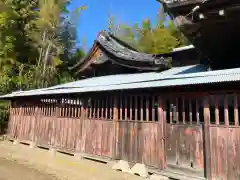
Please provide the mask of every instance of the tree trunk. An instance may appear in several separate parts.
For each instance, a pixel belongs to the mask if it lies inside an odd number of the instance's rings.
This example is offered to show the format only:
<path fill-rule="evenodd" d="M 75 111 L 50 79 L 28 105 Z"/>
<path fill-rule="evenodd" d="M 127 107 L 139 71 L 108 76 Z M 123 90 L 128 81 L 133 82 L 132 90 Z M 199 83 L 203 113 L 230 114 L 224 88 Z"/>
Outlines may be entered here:
<path fill-rule="evenodd" d="M 40 51 L 38 62 L 38 67 L 40 65 L 42 58 L 43 50 L 43 46 L 42 48 L 41 46 Z M 45 41 L 46 36 L 46 32 L 44 30 L 42 42 L 44 43 Z"/>
<path fill-rule="evenodd" d="M 44 78 L 45 79 L 45 74 L 46 76 L 45 72 L 46 74 L 46 67 L 49 54 L 49 53 L 51 46 L 49 42 L 45 55 L 44 59 L 44 63 L 43 66 L 44 64 L 43 68 Z M 45 84 L 44 82 L 43 82 L 43 87 L 45 87 L 44 83 Z M 45 80 L 45 81 L 46 81 L 47 80 Z"/>

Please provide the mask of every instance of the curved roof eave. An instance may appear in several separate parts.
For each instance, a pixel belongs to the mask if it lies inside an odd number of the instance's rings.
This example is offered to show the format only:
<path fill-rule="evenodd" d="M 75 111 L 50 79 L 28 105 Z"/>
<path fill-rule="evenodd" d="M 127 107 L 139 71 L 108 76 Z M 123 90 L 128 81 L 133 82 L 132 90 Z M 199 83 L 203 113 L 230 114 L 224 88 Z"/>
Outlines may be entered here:
<path fill-rule="evenodd" d="M 110 33 L 106 31 L 101 31 L 98 36 L 98 37 L 94 42 L 93 46 L 92 47 L 88 52 L 85 57 L 84 57 L 74 66 L 68 69 L 72 70 L 82 65 L 86 62 L 87 59 L 91 58 L 91 56 L 96 50 L 98 45 L 100 45 L 102 50 L 106 53 L 110 54 L 118 59 L 123 59 L 121 60 L 125 61 L 140 63 L 147 63 L 149 67 L 141 67 L 144 69 L 150 69 L 155 70 L 153 69 L 158 69 L 161 67 L 166 67 L 167 69 L 167 63 L 165 58 L 158 58 L 160 57 L 153 54 L 150 54 L 139 52 L 133 48 L 128 45 L 124 42 L 116 37 Z M 131 66 L 134 68 L 141 68 L 137 66 Z M 118 63 L 122 66 L 124 64 Z M 126 65 L 129 66 L 128 62 Z M 110 58 L 110 60 L 112 59 L 114 58 Z M 84 70 L 85 68 L 81 69 Z M 148 68 L 151 67 L 153 68 Z"/>

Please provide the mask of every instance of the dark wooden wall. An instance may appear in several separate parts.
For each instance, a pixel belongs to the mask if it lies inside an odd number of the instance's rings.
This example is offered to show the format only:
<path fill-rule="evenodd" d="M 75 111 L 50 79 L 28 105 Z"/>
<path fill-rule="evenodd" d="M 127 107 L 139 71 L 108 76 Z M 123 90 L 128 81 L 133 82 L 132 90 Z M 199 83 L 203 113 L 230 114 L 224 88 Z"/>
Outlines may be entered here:
<path fill-rule="evenodd" d="M 195 175 L 207 177 L 209 179 L 236 179 L 240 173 L 240 162 L 238 158 L 240 151 L 239 108 L 239 95 L 232 93 L 220 93 L 214 92 L 213 94 L 205 93 L 179 93 L 144 94 L 123 92 L 121 93 L 104 93 L 90 94 L 80 97 L 49 98 L 22 100 L 16 100 L 12 102 L 8 132 L 8 135 L 16 139 L 27 141 L 34 141 L 37 145 L 51 147 L 64 151 L 79 152 L 116 159 L 121 159 L 136 163 L 143 163 L 151 167 L 159 169 L 171 169 L 193 173 Z"/>
<path fill-rule="evenodd" d="M 239 159 L 240 149 L 240 138 L 239 115 L 239 94 L 230 93 L 228 94 L 217 94 L 211 95 L 205 98 L 205 107 L 204 111 L 205 125 L 206 141 L 205 145 L 206 149 L 206 155 L 207 177 L 210 179 L 215 179 L 219 180 L 224 179 L 240 179 L 240 163 Z"/>
<path fill-rule="evenodd" d="M 56 102 L 56 99 L 41 99 L 45 102 L 37 103 L 33 102 L 25 106 L 19 105 L 13 103 L 13 107 L 11 111 L 8 132 L 9 135 L 20 140 L 34 141 L 40 146 L 57 148 L 57 149 L 65 151 L 80 152 L 109 157 L 113 157 L 113 139 L 112 102 L 104 102 L 109 104 L 109 106 L 100 107 L 100 103 L 104 99 L 96 99 L 91 102 L 95 105 L 90 108 L 87 106 L 84 107 L 80 99 L 71 99 L 70 103 L 68 98 L 64 98 Z"/>

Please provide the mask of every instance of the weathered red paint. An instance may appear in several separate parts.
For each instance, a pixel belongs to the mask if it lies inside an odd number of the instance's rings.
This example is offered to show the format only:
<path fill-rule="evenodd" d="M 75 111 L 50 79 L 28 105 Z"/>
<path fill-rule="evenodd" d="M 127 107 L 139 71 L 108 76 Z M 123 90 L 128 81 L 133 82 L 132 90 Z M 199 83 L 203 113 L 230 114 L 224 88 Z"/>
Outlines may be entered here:
<path fill-rule="evenodd" d="M 91 107 L 86 107 L 79 104 L 75 105 L 55 103 L 37 103 L 30 100 L 22 102 L 23 104 L 13 104 L 11 108 L 10 115 L 8 132 L 9 136 L 22 140 L 34 141 L 39 145 L 53 147 L 63 151 L 82 152 L 112 158 L 122 159 L 136 163 L 143 163 L 149 166 L 161 169 L 169 168 L 169 165 L 174 165 L 175 170 L 177 168 L 189 175 L 203 176 L 203 171 L 207 172 L 207 179 L 211 180 L 220 178 L 225 179 L 237 179 L 240 172 L 240 162 L 238 161 L 240 152 L 240 133 L 238 111 L 238 95 L 233 93 L 233 111 L 228 109 L 231 105 L 226 97 L 230 97 L 231 95 L 226 96 L 222 104 L 218 100 L 215 95 L 211 95 L 214 103 L 210 104 L 207 93 L 202 98 L 180 94 L 172 96 L 142 94 L 136 95 L 122 93 L 122 97 L 115 97 L 110 93 L 106 96 L 95 96 L 91 97 Z M 176 105 L 175 122 L 168 118 L 171 113 L 167 107 L 167 99 Z M 159 108 L 153 108 L 155 100 L 159 104 Z M 191 169 L 191 173 L 184 170 L 180 168 L 186 168 Z M 81 98 L 77 98 L 79 103 Z M 223 117 L 220 116 L 222 110 Z M 199 124 L 204 120 L 204 124 Z M 235 125 L 230 125 L 231 121 Z"/>

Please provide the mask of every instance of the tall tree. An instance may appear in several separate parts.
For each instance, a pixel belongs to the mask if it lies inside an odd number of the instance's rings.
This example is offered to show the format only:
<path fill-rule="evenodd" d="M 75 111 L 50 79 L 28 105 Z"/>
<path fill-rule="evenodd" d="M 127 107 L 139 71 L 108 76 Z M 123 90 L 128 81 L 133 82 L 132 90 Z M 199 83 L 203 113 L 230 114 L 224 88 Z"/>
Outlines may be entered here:
<path fill-rule="evenodd" d="M 63 76 L 62 73 L 67 70 L 67 66 L 73 58 L 75 62 L 75 53 L 78 53 L 75 46 L 77 37 L 76 36 L 76 26 L 69 20 L 68 16 L 72 14 L 77 19 L 79 14 L 77 13 L 87 8 L 85 6 L 78 8 L 72 13 L 67 11 L 67 6 L 71 1 L 59 0 L 0 0 L 0 7 L 5 10 L 0 12 L 0 71 L 5 72 L 6 75 L 10 80 L 11 89 L 21 89 L 45 87 L 60 82 Z M 64 77 L 67 74 L 64 72 Z"/>
<path fill-rule="evenodd" d="M 120 24 L 116 23 L 114 17 L 109 18 L 109 29 L 118 37 L 136 49 L 143 52 L 157 54 L 162 53 L 166 53 L 173 50 L 173 48 L 189 44 L 187 40 L 174 25 L 171 21 L 166 21 L 166 14 L 161 6 L 157 15 L 157 25 L 155 26 L 152 25 L 150 19 L 144 19 L 141 24 L 135 24 L 131 26 L 124 24 Z M 116 27 L 120 27 L 116 30 Z"/>

